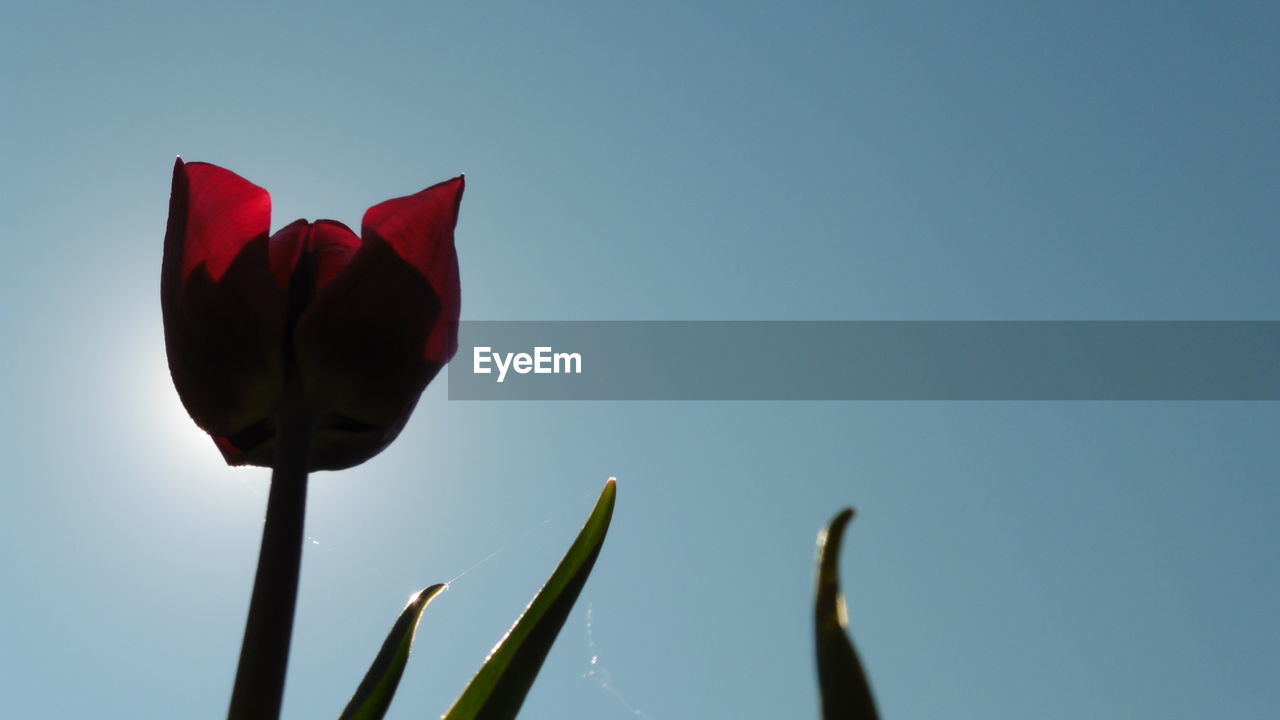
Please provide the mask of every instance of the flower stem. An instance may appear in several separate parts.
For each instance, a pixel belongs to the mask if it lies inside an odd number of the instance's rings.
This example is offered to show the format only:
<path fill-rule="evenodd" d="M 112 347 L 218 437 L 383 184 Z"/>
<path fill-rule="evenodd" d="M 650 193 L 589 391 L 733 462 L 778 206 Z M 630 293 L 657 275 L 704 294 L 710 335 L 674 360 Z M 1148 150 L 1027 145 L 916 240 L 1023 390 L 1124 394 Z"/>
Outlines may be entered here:
<path fill-rule="evenodd" d="M 260 554 L 239 663 L 228 715 L 229 720 L 277 720 L 281 709 L 302 554 L 307 475 L 312 429 L 309 415 L 296 408 L 286 408 L 280 413 L 277 431 L 275 458 Z"/>

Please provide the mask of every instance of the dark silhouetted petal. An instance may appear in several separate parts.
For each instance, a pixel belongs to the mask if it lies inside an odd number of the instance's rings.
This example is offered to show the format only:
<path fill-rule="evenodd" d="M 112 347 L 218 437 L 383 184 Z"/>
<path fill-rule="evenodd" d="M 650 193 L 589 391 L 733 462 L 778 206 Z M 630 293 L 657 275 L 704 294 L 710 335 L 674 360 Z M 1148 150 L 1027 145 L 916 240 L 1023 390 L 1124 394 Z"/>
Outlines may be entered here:
<path fill-rule="evenodd" d="M 460 291 L 459 274 L 453 234 L 464 189 L 464 178 L 460 176 L 425 189 L 416 194 L 383 202 L 369 209 L 362 220 L 362 236 L 366 242 L 372 237 L 380 238 L 389 244 L 399 256 L 412 265 L 427 279 L 441 303 L 440 322 L 430 333 L 424 351 L 428 359 L 441 365 L 446 364 L 457 351 L 457 321 L 460 311 Z"/>
<path fill-rule="evenodd" d="M 288 289 L 295 271 L 306 258 L 306 278 L 293 278 L 292 283 L 302 283 L 303 301 L 309 302 L 311 296 L 326 285 L 344 269 L 361 246 L 361 241 L 345 224 L 331 220 L 319 220 L 312 224 L 301 218 L 276 232 L 269 240 L 269 259 L 271 271 L 281 289 Z"/>
<path fill-rule="evenodd" d="M 288 291 L 291 277 L 300 260 L 309 236 L 310 223 L 304 219 L 299 219 L 280 229 L 270 237 L 268 253 L 270 270 L 277 284 L 284 293 Z"/>
<path fill-rule="evenodd" d="M 161 295 L 168 359 L 175 385 L 186 408 L 197 424 L 214 436 L 229 463 L 241 465 L 246 448 L 234 439 L 269 422 L 283 398 L 287 298 L 274 281 L 268 267 L 267 240 L 270 218 L 270 198 L 266 191 L 221 168 L 203 163 L 185 164 L 179 159 L 175 165 L 162 272 Z"/>
<path fill-rule="evenodd" d="M 313 224 L 308 248 L 312 255 L 314 264 L 314 282 L 312 293 L 318 292 L 331 282 L 351 261 L 361 246 L 361 241 L 349 227 L 342 223 L 330 220 L 320 220 Z"/>
<path fill-rule="evenodd" d="M 362 243 L 341 272 L 324 282 L 324 248 L 338 256 L 337 246 L 350 247 L 339 229 L 329 229 L 323 241 L 317 238 L 317 291 L 295 329 L 295 357 L 309 405 L 322 411 L 313 447 L 312 469 L 338 469 L 362 462 L 383 449 L 400 433 L 422 391 L 455 351 L 459 306 L 458 269 L 452 236 L 463 186 L 459 177 L 412 196 L 382 203 L 366 212 Z"/>
<path fill-rule="evenodd" d="M 335 469 L 356 464 L 376 454 L 396 437 L 416 403 L 420 393 L 442 366 L 423 358 L 423 348 L 432 329 L 441 320 L 440 301 L 427 281 L 385 243 L 375 237 L 365 242 L 345 270 L 315 296 L 295 327 L 295 358 L 309 406 L 323 410 L 313 446 L 312 469 Z"/>

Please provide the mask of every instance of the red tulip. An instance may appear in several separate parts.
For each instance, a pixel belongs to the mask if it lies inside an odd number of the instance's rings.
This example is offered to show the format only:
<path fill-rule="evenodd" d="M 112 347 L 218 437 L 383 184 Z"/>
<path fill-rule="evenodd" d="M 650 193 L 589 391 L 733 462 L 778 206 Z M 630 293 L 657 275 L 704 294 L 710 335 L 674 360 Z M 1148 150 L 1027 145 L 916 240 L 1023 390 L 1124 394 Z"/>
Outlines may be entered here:
<path fill-rule="evenodd" d="M 424 388 L 456 351 L 460 298 L 458 269 L 453 234 L 464 185 L 462 176 L 369 208 L 363 218 L 360 237 L 336 220 L 295 221 L 269 236 L 270 198 L 267 191 L 218 166 L 176 161 L 162 269 L 161 296 L 168 359 L 173 380 L 188 414 L 213 438 L 229 464 L 272 466 L 278 420 L 285 409 L 305 414 L 311 428 L 310 470 L 339 469 L 362 463 L 385 448 L 401 431 Z"/>

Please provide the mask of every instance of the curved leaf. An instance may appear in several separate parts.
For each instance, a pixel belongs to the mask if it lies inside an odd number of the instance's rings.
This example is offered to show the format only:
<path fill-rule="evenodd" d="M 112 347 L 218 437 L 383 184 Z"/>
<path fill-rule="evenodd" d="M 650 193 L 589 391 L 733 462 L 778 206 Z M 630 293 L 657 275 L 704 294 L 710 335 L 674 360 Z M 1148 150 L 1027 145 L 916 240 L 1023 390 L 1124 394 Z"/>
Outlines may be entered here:
<path fill-rule="evenodd" d="M 612 516 L 616 491 L 616 481 L 610 477 L 583 528 L 554 572 L 520 617 L 490 653 L 483 665 L 447 712 L 442 716 L 442 720 L 509 720 L 515 717 L 559 631 L 567 618 L 597 558 Z"/>
<path fill-rule="evenodd" d="M 413 597 L 397 619 L 369 670 L 341 715 L 339 720 L 380 720 L 388 709 L 405 667 L 419 622 L 426 607 L 432 598 L 446 587 L 442 584 L 437 584 L 421 591 Z"/>
<path fill-rule="evenodd" d="M 853 508 L 846 508 L 835 516 L 825 529 L 819 533 L 817 544 L 817 576 L 815 606 L 815 629 L 818 675 L 824 720 L 875 720 L 878 715 L 864 671 L 847 632 L 847 611 L 838 576 L 838 562 L 843 534 L 854 513 Z"/>

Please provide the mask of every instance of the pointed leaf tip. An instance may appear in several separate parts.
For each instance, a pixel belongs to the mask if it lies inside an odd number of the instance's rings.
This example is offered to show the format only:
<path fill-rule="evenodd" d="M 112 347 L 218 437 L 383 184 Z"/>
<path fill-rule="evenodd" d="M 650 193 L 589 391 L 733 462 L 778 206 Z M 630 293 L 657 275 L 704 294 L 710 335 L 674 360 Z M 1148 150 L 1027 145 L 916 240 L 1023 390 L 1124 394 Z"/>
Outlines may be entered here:
<path fill-rule="evenodd" d="M 426 606 L 440 592 L 446 588 L 446 584 L 437 584 L 424 589 L 413 595 L 393 626 L 363 680 L 341 715 L 339 720 L 381 720 L 388 709 L 406 665 L 418 626 Z"/>
<path fill-rule="evenodd" d="M 838 561 L 845 529 L 856 513 L 851 506 L 839 512 L 818 535 L 816 592 L 815 597 L 815 635 L 819 686 L 824 720 L 876 720 L 878 715 L 865 674 L 847 631 L 847 612 L 838 577 Z"/>
<path fill-rule="evenodd" d="M 606 483 L 591 513 L 579 534 L 547 582 L 498 644 L 448 711 L 442 716 L 442 720 L 513 720 L 520 709 L 527 693 L 589 575 L 601 548 L 610 523 L 616 496 L 616 479 L 610 478 Z"/>

